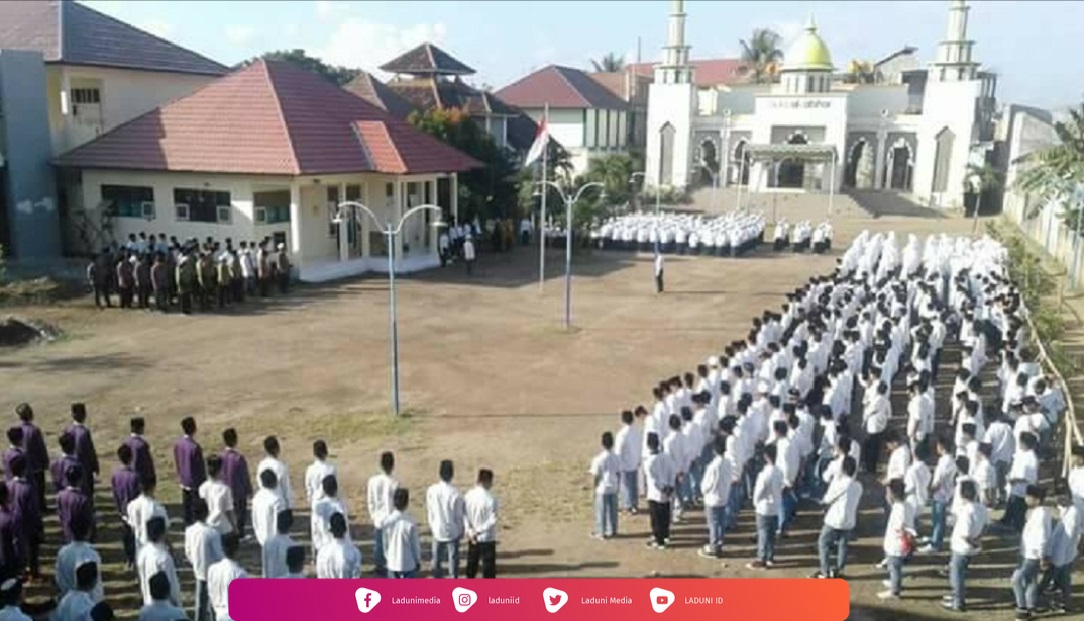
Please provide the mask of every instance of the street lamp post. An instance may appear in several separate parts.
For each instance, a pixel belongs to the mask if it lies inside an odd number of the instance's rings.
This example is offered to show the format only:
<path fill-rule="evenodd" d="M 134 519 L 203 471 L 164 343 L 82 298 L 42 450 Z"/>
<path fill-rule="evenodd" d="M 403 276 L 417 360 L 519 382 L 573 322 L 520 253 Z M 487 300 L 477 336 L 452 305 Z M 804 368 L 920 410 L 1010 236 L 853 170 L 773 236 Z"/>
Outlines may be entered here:
<path fill-rule="evenodd" d="M 566 207 L 566 250 L 565 273 L 565 308 L 564 323 L 566 331 L 571 328 L 571 265 L 572 243 L 572 223 L 573 207 L 584 191 L 591 187 L 595 186 L 605 189 L 604 183 L 592 182 L 582 185 L 573 196 L 569 197 L 559 185 L 552 181 L 541 181 L 535 183 L 539 185 L 548 186 L 553 188 L 564 202 Z"/>
<path fill-rule="evenodd" d="M 441 217 L 444 211 L 440 206 L 429 204 L 420 205 L 413 207 L 403 214 L 397 223 L 386 222 L 382 224 L 370 208 L 356 201 L 346 201 L 338 204 L 335 222 L 341 225 L 345 220 L 343 214 L 346 209 L 363 210 L 387 239 L 390 308 L 389 312 L 391 361 L 392 371 L 392 407 L 395 417 L 401 414 L 399 378 L 397 308 L 396 301 L 395 256 L 396 238 L 401 234 L 403 226 L 411 216 L 426 210 L 436 211 Z M 437 220 L 432 226 L 443 226 L 442 220 Z"/>

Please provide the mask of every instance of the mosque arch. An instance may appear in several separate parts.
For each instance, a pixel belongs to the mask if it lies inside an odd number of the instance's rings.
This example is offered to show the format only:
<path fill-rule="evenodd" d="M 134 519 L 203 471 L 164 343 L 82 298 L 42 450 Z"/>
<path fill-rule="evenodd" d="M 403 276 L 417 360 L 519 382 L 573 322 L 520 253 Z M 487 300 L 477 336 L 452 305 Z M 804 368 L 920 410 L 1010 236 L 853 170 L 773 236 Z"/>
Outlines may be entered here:
<path fill-rule="evenodd" d="M 784 188 L 799 189 L 803 187 L 805 174 L 805 164 L 802 160 L 794 158 L 789 158 L 781 161 L 778 165 L 776 171 L 776 182 L 775 187 L 780 188 Z M 794 145 L 803 145 L 808 144 L 808 138 L 802 131 L 795 131 L 787 140 L 787 144 Z"/>
<path fill-rule="evenodd" d="M 732 152 L 730 182 L 737 185 L 748 185 L 751 165 L 752 165 L 751 156 L 746 152 L 747 140 L 743 138 L 737 143 Z"/>
<path fill-rule="evenodd" d="M 900 136 L 892 145 L 888 151 L 884 177 L 887 181 L 888 189 L 903 191 L 910 191 L 912 187 L 914 159 L 910 144 Z"/>
<path fill-rule="evenodd" d="M 935 135 L 936 147 L 936 152 L 934 170 L 932 192 L 946 192 L 948 188 L 949 168 L 951 161 L 951 156 L 954 145 L 955 137 L 954 133 L 947 126 Z"/>
<path fill-rule="evenodd" d="M 698 149 L 698 180 L 701 184 L 710 186 L 714 184 L 714 177 L 720 172 L 720 163 L 718 153 L 718 146 L 713 138 L 708 137 L 703 139 L 700 143 Z"/>
<path fill-rule="evenodd" d="M 848 153 L 847 157 L 843 183 L 846 187 L 859 188 L 858 177 L 858 170 L 863 157 L 866 151 L 870 149 L 869 143 L 865 137 L 861 137 L 856 140 Z"/>

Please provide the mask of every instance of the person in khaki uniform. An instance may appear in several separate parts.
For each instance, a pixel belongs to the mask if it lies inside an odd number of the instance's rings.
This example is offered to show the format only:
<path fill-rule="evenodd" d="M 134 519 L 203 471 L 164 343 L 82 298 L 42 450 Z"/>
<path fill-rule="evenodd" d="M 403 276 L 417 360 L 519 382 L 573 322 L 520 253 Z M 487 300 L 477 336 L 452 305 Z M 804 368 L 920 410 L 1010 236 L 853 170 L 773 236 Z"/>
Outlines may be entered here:
<path fill-rule="evenodd" d="M 285 294 L 289 292 L 289 288 L 291 276 L 291 265 L 285 244 L 280 243 L 277 248 L 278 252 L 276 258 L 277 277 L 279 288 L 281 293 Z"/>
<path fill-rule="evenodd" d="M 218 261 L 216 267 L 217 297 L 217 304 L 220 309 L 224 308 L 231 300 L 232 278 L 230 270 L 230 259 L 228 254 L 221 257 Z"/>
<path fill-rule="evenodd" d="M 135 268 L 135 283 L 138 299 L 138 306 L 142 309 L 148 309 L 151 295 L 153 288 L 151 280 L 151 260 L 150 255 L 144 255 L 139 261 Z"/>
<path fill-rule="evenodd" d="M 229 250 L 229 267 L 231 287 L 231 293 L 232 301 L 236 303 L 240 303 L 244 301 L 245 284 L 242 271 L 241 260 L 239 253 L 235 250 Z"/>
<path fill-rule="evenodd" d="M 199 286 L 197 271 L 196 259 L 192 250 L 187 250 L 182 252 L 176 266 L 176 288 L 182 312 L 187 315 L 192 313 L 193 296 Z"/>
<path fill-rule="evenodd" d="M 158 253 L 155 257 L 154 262 L 150 271 L 150 278 L 154 294 L 156 310 L 163 312 L 168 312 L 170 287 L 169 269 L 166 257 L 163 253 Z"/>
<path fill-rule="evenodd" d="M 120 308 L 125 309 L 132 308 L 133 297 L 135 286 L 134 272 L 133 267 L 126 253 L 118 262 L 115 269 L 117 286 L 120 298 Z"/>
<path fill-rule="evenodd" d="M 209 252 L 205 251 L 199 257 L 197 267 L 197 271 L 199 290 L 200 309 L 203 311 L 209 311 L 211 306 L 211 302 L 216 294 L 217 284 L 217 276 L 215 266 Z"/>
<path fill-rule="evenodd" d="M 269 295 L 272 282 L 272 264 L 267 247 L 267 240 L 265 239 L 259 244 L 257 254 L 257 276 L 259 283 L 259 289 L 261 297 L 266 297 Z"/>

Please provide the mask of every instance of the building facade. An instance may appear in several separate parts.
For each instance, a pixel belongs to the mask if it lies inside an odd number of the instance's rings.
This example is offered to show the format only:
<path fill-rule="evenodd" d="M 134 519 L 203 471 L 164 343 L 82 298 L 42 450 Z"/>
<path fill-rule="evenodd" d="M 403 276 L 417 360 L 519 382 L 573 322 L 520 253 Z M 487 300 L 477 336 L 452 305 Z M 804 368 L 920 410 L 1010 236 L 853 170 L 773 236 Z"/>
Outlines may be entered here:
<path fill-rule="evenodd" d="M 802 191 L 825 192 L 848 188 L 902 192 L 936 208 L 962 207 L 969 163 L 983 160 L 993 141 L 996 77 L 980 71 L 972 53 L 974 42 L 966 37 L 969 8 L 964 0 L 953 0 L 949 6 L 947 36 L 939 45 L 937 59 L 926 69 L 909 69 L 906 59 L 882 69 L 900 77 L 873 84 L 846 84 L 835 72 L 830 51 L 812 19 L 787 49 L 777 84 L 732 83 L 708 88 L 698 87 L 685 38 L 684 1 L 672 0 L 665 60 L 655 67 L 655 81 L 649 93 L 646 179 L 649 185 L 683 187 L 705 184 L 746 185 L 753 191 Z"/>

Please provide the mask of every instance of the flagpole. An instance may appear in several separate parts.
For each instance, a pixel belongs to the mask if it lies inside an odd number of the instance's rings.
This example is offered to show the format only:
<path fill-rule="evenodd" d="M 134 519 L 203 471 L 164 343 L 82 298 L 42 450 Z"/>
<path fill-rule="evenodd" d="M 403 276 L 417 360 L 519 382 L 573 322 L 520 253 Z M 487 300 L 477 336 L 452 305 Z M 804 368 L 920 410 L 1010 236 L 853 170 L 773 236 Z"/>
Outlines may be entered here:
<path fill-rule="evenodd" d="M 545 270 L 546 220 L 546 212 L 548 189 L 547 181 L 548 161 L 548 103 L 544 105 L 543 124 L 547 133 L 542 156 L 542 173 L 541 177 L 542 181 L 540 186 L 541 196 L 540 219 L 538 229 L 540 248 L 539 287 L 541 293 L 544 289 Z"/>

